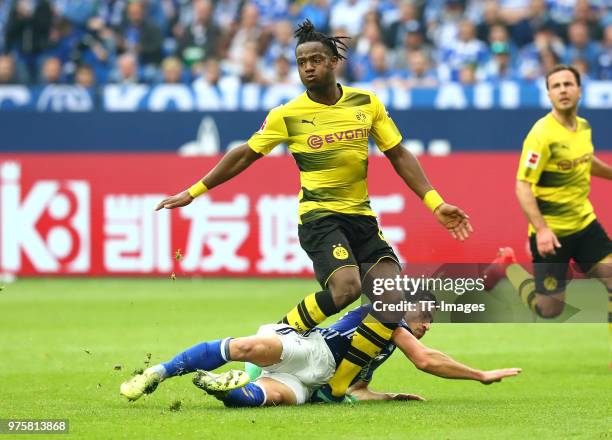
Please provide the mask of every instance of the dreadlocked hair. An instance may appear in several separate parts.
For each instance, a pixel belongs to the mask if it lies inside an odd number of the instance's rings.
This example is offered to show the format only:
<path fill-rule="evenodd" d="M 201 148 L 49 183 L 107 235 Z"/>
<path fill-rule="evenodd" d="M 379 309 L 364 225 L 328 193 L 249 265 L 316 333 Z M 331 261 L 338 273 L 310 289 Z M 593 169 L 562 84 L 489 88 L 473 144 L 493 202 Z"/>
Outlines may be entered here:
<path fill-rule="evenodd" d="M 347 59 L 340 51 L 344 52 L 348 50 L 348 45 L 342 40 L 349 39 L 351 37 L 343 36 L 329 36 L 321 32 L 316 31 L 315 27 L 309 19 L 307 19 L 300 24 L 294 34 L 298 41 L 297 45 L 308 42 L 321 42 L 331 50 L 332 54 L 340 59 Z"/>

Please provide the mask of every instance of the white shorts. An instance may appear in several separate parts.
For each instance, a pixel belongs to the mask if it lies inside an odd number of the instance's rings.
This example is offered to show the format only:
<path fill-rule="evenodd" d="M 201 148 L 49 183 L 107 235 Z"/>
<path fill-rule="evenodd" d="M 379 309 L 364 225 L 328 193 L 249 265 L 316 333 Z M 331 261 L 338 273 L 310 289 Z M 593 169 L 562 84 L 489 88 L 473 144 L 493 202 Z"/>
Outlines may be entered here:
<path fill-rule="evenodd" d="M 324 339 L 318 332 L 313 332 L 305 336 L 300 334 L 291 327 L 285 324 L 267 324 L 259 328 L 257 335 L 276 335 L 281 341 L 283 348 L 280 362 L 271 366 L 263 367 L 261 377 L 267 377 L 284 384 L 294 391 L 298 405 L 306 403 L 315 389 L 325 384 L 334 374 L 336 367 L 335 360 Z"/>

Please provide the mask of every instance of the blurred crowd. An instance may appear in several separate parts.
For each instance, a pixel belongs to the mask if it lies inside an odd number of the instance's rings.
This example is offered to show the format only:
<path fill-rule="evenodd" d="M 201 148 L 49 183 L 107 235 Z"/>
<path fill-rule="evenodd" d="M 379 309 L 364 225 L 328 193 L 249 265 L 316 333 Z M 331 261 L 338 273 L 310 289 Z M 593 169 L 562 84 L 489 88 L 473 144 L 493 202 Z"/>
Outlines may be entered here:
<path fill-rule="evenodd" d="M 339 75 L 346 82 L 372 82 L 377 86 L 410 87 L 432 87 L 452 81 L 468 85 L 480 81 L 533 81 L 541 78 L 550 67 L 560 62 L 575 65 L 586 79 L 612 79 L 612 0 L 251 0 L 0 0 L 0 84 L 76 84 L 89 88 L 106 84 L 205 84 L 222 87 L 224 81 L 261 84 L 300 84 L 295 67 L 293 30 L 297 24 L 308 17 L 320 31 L 351 37 L 348 60 L 341 65 Z"/>

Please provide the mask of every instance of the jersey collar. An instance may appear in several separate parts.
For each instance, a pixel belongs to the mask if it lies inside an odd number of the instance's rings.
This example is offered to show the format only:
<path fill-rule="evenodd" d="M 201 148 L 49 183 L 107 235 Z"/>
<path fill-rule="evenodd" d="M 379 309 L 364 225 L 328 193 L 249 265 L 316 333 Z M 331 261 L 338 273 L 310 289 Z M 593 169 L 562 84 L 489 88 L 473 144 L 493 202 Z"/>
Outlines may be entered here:
<path fill-rule="evenodd" d="M 311 104 L 316 105 L 327 108 L 335 106 L 342 102 L 345 98 L 346 96 L 346 92 L 340 83 L 336 83 L 337 87 L 339 88 L 341 92 L 341 96 L 338 101 L 334 104 L 330 105 L 323 104 L 315 101 L 310 98 L 307 91 L 303 92 L 306 98 Z"/>

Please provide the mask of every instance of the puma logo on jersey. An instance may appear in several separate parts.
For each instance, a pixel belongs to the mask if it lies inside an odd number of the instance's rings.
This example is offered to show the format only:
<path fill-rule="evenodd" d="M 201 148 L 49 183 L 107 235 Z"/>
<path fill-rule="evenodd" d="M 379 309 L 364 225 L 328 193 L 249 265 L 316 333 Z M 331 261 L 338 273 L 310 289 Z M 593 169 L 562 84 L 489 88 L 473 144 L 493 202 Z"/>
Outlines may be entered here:
<path fill-rule="evenodd" d="M 313 117 L 311 121 L 304 119 L 301 120 L 301 123 L 308 124 L 312 124 L 310 125 L 316 126 L 314 122 L 314 121 L 316 117 L 317 116 Z"/>

